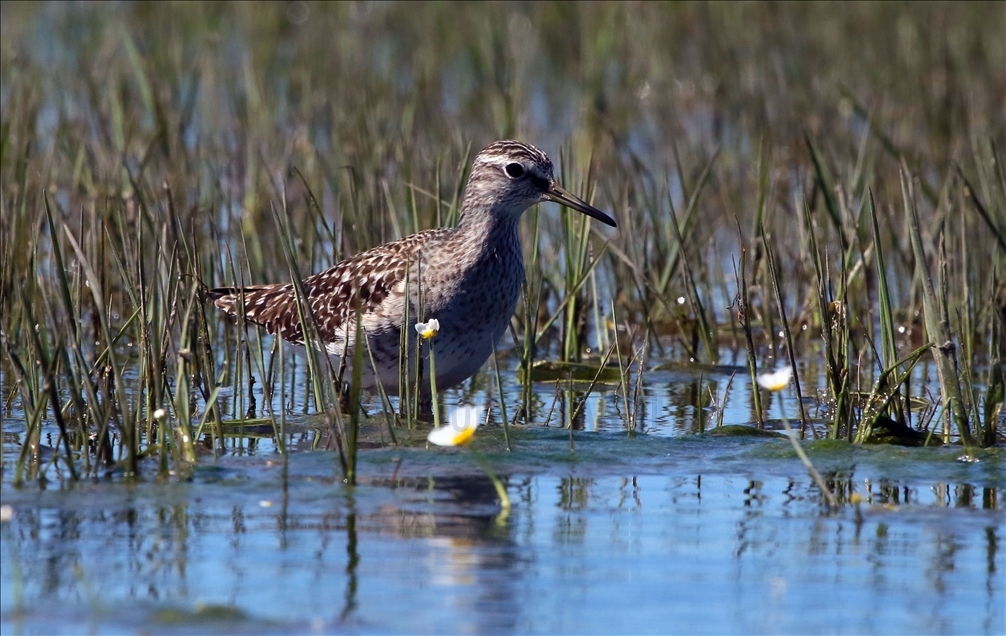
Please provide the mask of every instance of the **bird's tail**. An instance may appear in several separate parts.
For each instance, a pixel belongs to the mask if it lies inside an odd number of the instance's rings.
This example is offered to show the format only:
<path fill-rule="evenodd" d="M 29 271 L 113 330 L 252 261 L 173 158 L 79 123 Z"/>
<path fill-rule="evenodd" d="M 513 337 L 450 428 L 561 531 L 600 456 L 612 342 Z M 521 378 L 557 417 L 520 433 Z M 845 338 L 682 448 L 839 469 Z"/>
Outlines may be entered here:
<path fill-rule="evenodd" d="M 215 306 L 220 309 L 231 315 L 237 315 L 237 305 L 242 294 L 242 288 L 236 287 L 220 287 L 206 290 L 205 297 L 207 301 L 212 301 Z M 245 288 L 245 304 L 248 305 L 248 293 L 247 288 Z"/>
<path fill-rule="evenodd" d="M 206 300 L 211 300 L 216 307 L 233 316 L 238 316 L 241 312 L 242 305 L 245 319 L 251 322 L 268 326 L 279 308 L 294 299 L 289 285 L 277 284 L 257 286 L 241 287 L 220 287 L 206 290 Z"/>

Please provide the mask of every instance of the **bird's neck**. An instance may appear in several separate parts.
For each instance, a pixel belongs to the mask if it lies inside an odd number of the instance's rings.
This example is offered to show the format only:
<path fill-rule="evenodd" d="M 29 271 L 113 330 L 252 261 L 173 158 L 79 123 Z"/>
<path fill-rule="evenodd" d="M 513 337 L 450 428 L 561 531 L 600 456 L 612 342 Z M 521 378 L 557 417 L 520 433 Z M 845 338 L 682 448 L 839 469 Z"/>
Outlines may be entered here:
<path fill-rule="evenodd" d="M 459 219 L 457 230 L 458 234 L 463 235 L 465 239 L 473 243 L 485 241 L 491 244 L 500 242 L 505 239 L 511 239 L 517 236 L 517 230 L 520 214 L 513 214 L 505 211 L 488 208 L 474 208 L 465 210 Z"/>
<path fill-rule="evenodd" d="M 461 216 L 452 240 L 457 241 L 459 258 L 456 266 L 462 269 L 487 267 L 501 275 L 512 268 L 520 271 L 518 278 L 523 278 L 523 262 L 518 230 L 519 215 L 511 214 L 496 214 L 483 210 L 469 209 Z"/>

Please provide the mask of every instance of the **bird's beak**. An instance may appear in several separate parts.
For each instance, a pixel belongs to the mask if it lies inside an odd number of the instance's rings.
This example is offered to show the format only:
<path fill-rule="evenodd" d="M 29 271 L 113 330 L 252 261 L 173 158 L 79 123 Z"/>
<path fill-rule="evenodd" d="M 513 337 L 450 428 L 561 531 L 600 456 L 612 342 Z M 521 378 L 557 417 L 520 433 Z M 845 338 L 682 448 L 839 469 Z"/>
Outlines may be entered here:
<path fill-rule="evenodd" d="M 590 205 L 578 197 L 572 194 L 554 182 L 552 182 L 544 195 L 546 199 L 585 214 L 606 224 L 612 227 L 617 227 L 615 220 L 609 215 Z"/>

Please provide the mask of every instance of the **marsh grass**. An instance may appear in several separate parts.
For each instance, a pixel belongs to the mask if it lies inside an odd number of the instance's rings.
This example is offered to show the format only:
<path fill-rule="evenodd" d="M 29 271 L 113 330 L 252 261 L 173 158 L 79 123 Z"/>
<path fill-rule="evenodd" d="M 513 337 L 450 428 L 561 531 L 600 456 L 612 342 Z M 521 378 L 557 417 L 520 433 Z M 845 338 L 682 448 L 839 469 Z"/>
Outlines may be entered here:
<path fill-rule="evenodd" d="M 146 458 L 157 458 L 160 472 L 184 473 L 203 456 L 228 452 L 229 431 L 266 416 L 283 451 L 288 413 L 321 412 L 337 436 L 342 475 L 352 479 L 357 428 L 367 397 L 322 355 L 296 359 L 257 329 L 219 316 L 204 303 L 204 288 L 294 280 L 367 248 L 424 228 L 455 223 L 471 157 L 482 144 L 504 135 L 538 143 L 557 159 L 565 186 L 617 217 L 618 233 L 601 230 L 577 215 L 542 207 L 523 222 L 527 282 L 510 334 L 524 379 L 519 404 L 505 404 L 500 376 L 495 386 L 507 424 L 540 425 L 559 413 L 572 434 L 587 396 L 570 382 L 555 384 L 555 400 L 539 399 L 529 371 L 540 360 L 588 363 L 600 372 L 614 354 L 622 382 L 606 399 L 629 433 L 645 426 L 645 381 L 652 357 L 715 365 L 722 356 L 746 358 L 751 377 L 785 359 L 800 369 L 801 393 L 829 405 L 827 436 L 862 441 L 882 414 L 973 447 L 998 442 L 1006 332 L 1006 193 L 1002 11 L 994 5 L 636 5 L 609 4 L 505 6 L 309 5 L 310 19 L 298 23 L 282 5 L 3 5 L 0 56 L 0 329 L 4 426 L 19 436 L 16 480 L 35 478 L 47 463 L 64 464 L 71 479 L 115 468 L 133 476 Z M 402 399 L 377 396 L 392 440 L 399 422 L 415 428 L 421 365 L 419 349 L 403 354 Z M 755 391 L 748 419 L 762 425 L 766 405 Z M 350 385 L 348 413 L 335 409 L 342 385 Z M 355 370 L 368 362 L 366 347 L 356 347 Z M 55 422 L 58 439 L 45 441 L 45 424 Z M 301 319 L 309 333 L 313 318 L 301 302 Z"/>

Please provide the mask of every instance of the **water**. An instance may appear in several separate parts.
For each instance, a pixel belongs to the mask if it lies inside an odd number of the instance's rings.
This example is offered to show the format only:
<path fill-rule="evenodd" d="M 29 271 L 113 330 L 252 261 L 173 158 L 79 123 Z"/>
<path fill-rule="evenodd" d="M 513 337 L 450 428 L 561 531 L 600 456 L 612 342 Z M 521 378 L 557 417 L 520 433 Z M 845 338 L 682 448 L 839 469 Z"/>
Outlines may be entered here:
<path fill-rule="evenodd" d="M 666 633 L 790 632 L 869 633 L 1004 633 L 1004 519 L 997 497 L 1006 479 L 1001 448 L 982 452 L 978 463 L 959 462 L 960 448 L 906 449 L 825 442 L 810 447 L 810 455 L 843 502 L 861 499 L 831 514 L 785 440 L 711 435 L 671 437 L 576 431 L 571 454 L 568 430 L 515 428 L 513 453 L 506 453 L 498 426 L 480 432 L 475 444 L 505 480 L 514 507 L 505 514 L 469 449 L 425 448 L 421 433 L 405 433 L 400 445 L 361 452 L 360 486 L 343 485 L 334 453 L 324 451 L 231 455 L 204 462 L 189 478 L 127 484 L 117 479 L 13 488 L 6 470 L 1 495 L 15 516 L 2 526 L 0 623 L 3 633 L 94 632 L 360 632 L 481 633 L 489 632 Z M 290 423 L 296 435 L 312 429 L 308 418 Z M 369 441 L 381 437 L 373 427 L 364 432 Z"/>
<path fill-rule="evenodd" d="M 327 421 L 311 414 L 303 363 L 289 355 L 284 381 L 290 390 L 270 406 L 286 413 L 284 445 L 276 444 L 270 423 L 224 439 L 224 453 L 215 459 L 207 449 L 194 472 L 159 481 L 154 459 L 141 465 L 142 481 L 129 483 L 119 473 L 71 484 L 62 463 L 49 464 L 43 481 L 16 487 L 11 483 L 25 425 L 16 399 L 4 422 L 4 465 L 0 496 L 14 517 L 0 527 L 0 629 L 3 633 L 120 632 L 657 633 L 1005 633 L 1004 516 L 998 498 L 1006 481 L 1002 447 L 978 452 L 978 463 L 963 462 L 961 446 L 919 449 L 852 445 L 828 440 L 806 444 L 811 457 L 842 505 L 832 512 L 784 438 L 723 435 L 718 418 L 731 430 L 752 422 L 752 392 L 746 369 L 650 364 L 642 379 L 635 435 L 626 430 L 626 398 L 619 389 L 603 385 L 588 398 L 571 431 L 563 427 L 581 395 L 550 383 L 532 385 L 532 426 L 511 427 L 513 452 L 506 451 L 492 371 L 441 394 L 448 409 L 468 402 L 491 408 L 490 423 L 479 431 L 473 447 L 505 482 L 513 509 L 502 511 L 493 487 L 469 449 L 426 448 L 424 430 L 398 429 L 399 446 L 392 446 L 378 417 L 366 421 L 362 430 L 358 487 L 343 484 Z M 503 354 L 503 394 L 511 416 L 522 400 L 513 357 Z M 819 368 L 806 363 L 799 370 L 805 394 L 812 397 L 824 388 Z M 792 391 L 773 395 L 769 413 L 798 418 Z M 228 419 L 244 411 L 248 400 L 226 389 L 218 402 Z M 43 459 L 52 459 L 59 431 L 48 421 L 43 432 Z M 919 364 L 914 385 L 931 385 L 931 365 Z M 811 417 L 826 418 L 828 405 L 805 399 Z M 261 380 L 254 385 L 259 414 L 265 412 Z M 0 388 L 9 395 L 11 375 L 0 376 Z M 379 401 L 370 399 L 367 409 L 378 414 Z"/>
<path fill-rule="evenodd" d="M 960 462 L 961 448 L 907 449 L 817 442 L 807 449 L 842 505 L 832 513 L 784 439 L 720 436 L 715 424 L 749 425 L 754 417 L 748 372 L 678 367 L 644 373 L 633 437 L 626 430 L 626 395 L 602 385 L 573 419 L 573 395 L 543 383 L 533 388 L 531 428 L 513 428 L 514 451 L 504 451 L 494 374 L 484 372 L 458 390 L 442 391 L 447 407 L 476 402 L 494 410 L 474 445 L 506 483 L 514 508 L 505 512 L 472 453 L 424 447 L 422 432 L 399 432 L 401 446 L 389 447 L 379 425 L 367 425 L 357 487 L 344 486 L 325 427 L 311 416 L 302 362 L 286 376 L 291 393 L 271 409 L 288 413 L 283 456 L 269 426 L 225 440 L 223 456 L 204 455 L 195 471 L 158 482 L 154 462 L 144 462 L 138 483 L 114 474 L 70 484 L 62 464 L 49 465 L 44 480 L 12 485 L 25 420 L 7 358 L 0 356 L 3 444 L 0 499 L 13 518 L 0 524 L 0 633 L 128 632 L 711 633 L 1006 633 L 1003 540 L 1006 522 L 998 497 L 1006 483 L 1002 447 L 978 452 L 979 463 Z M 59 175 L 75 164 L 78 148 L 118 158 L 93 125 L 78 138 L 81 122 L 115 121 L 106 106 L 93 103 L 94 86 L 121 86 L 130 148 L 148 145 L 159 125 L 133 88 L 137 72 L 109 57 L 130 30 L 141 53 L 168 45 L 202 57 L 204 67 L 179 94 L 199 96 L 178 141 L 193 165 L 171 164 L 179 209 L 193 209 L 221 254 L 218 274 L 247 263 L 237 215 L 245 200 L 240 170 L 248 127 L 242 114 L 248 77 L 260 76 L 265 105 L 255 115 L 276 129 L 254 148 L 281 147 L 307 133 L 316 152 L 339 166 L 354 159 L 353 140 L 409 139 L 427 159 L 441 156 L 446 138 L 480 139 L 499 128 L 474 62 L 446 47 L 450 59 L 417 59 L 414 35 L 353 15 L 385 8 L 361 4 L 315 48 L 293 35 L 253 37 L 241 18 L 217 24 L 198 11 L 189 27 L 111 20 L 101 5 L 47 5 L 42 14 L 12 15 L 12 51 L 35 58 L 40 93 L 33 145 Z M 525 42 L 541 26 L 517 14 L 508 22 L 516 90 L 520 134 L 554 152 L 582 133 L 584 105 L 606 93 L 639 97 L 611 107 L 606 119 L 631 152 L 668 182 L 634 183 L 661 215 L 686 206 L 681 175 L 700 169 L 716 145 L 724 147 L 718 192 L 703 200 L 736 202 L 696 257 L 709 262 L 708 309 L 726 334 L 739 247 L 731 214 L 755 209 L 754 173 L 744 176 L 762 155 L 757 139 L 778 137 L 731 115 L 737 104 L 669 99 L 657 86 L 613 83 L 599 92 L 583 82 L 575 48 L 554 40 L 561 57 Z M 712 95 L 735 71 L 705 65 L 735 54 L 706 56 L 701 22 L 688 28 L 699 36 L 675 64 L 682 91 Z M 319 98 L 336 113 L 352 105 L 357 83 L 379 104 L 366 133 L 300 107 Z M 826 420 L 828 405 L 815 399 L 826 387 L 819 362 L 799 368 L 810 416 Z M 404 164 L 383 173 L 391 187 L 434 185 L 432 172 Z M 794 108 L 774 91 L 767 109 L 802 117 L 832 111 L 833 97 Z M 512 356 L 502 352 L 504 401 L 512 415 L 521 398 Z M 43 173 L 42 182 L 62 211 L 92 205 Z M 933 365 L 925 360 L 913 370 L 912 394 L 938 394 Z M 129 151 L 123 158 L 135 174 L 160 185 L 156 151 L 142 162 Z M 346 202 L 314 176 L 327 222 L 335 222 Z M 810 164 L 787 165 L 790 198 L 801 200 Z M 34 274 L 54 290 L 54 262 L 42 240 Z M 910 275 L 891 258 L 889 281 L 904 308 Z M 228 388 L 220 396 L 226 417 L 240 417 L 248 402 Z M 825 129 L 819 138 L 830 147 L 859 146 L 860 121 L 850 138 Z M 48 420 L 43 429 L 43 459 L 56 456 L 57 428 Z M 426 113 L 417 92 L 442 91 L 442 113 Z M 899 324 L 902 354 L 917 346 L 920 328 Z M 318 237 L 311 270 L 330 264 L 332 248 Z M 560 236 L 562 225 L 553 209 L 541 215 L 546 236 Z M 796 418 L 796 399 L 789 393 L 768 412 Z M 617 288 L 610 266 L 596 269 L 600 290 Z M 773 334 L 758 355 L 771 365 L 781 339 Z M 744 367 L 743 347 L 737 343 L 720 361 Z M 874 183 L 881 209 L 902 203 L 883 195 L 883 174 Z M 94 191 L 118 193 L 115 176 L 98 178 Z M 640 259 L 661 242 L 639 233 Z M 4 83 L 0 103 L 14 105 L 16 82 Z M 435 69 L 418 85 L 411 73 L 421 65 Z M 260 378 L 254 389 L 260 416 L 266 411 Z M 683 135 L 684 165 L 668 131 Z M 672 347 L 662 358 L 680 362 L 688 357 Z M 614 176 L 599 181 L 604 198 L 612 187 Z M 287 272 L 278 253 L 265 264 Z M 561 30 L 575 35 L 580 28 L 562 19 Z M 759 31 L 755 21 L 740 28 L 746 36 Z M 175 81 L 191 81 L 184 63 Z M 185 119 L 169 105 L 169 121 Z M 151 78 L 160 68 L 146 57 Z M 802 290 L 802 273 L 789 279 Z M 81 69 L 107 69 L 92 77 Z"/>

